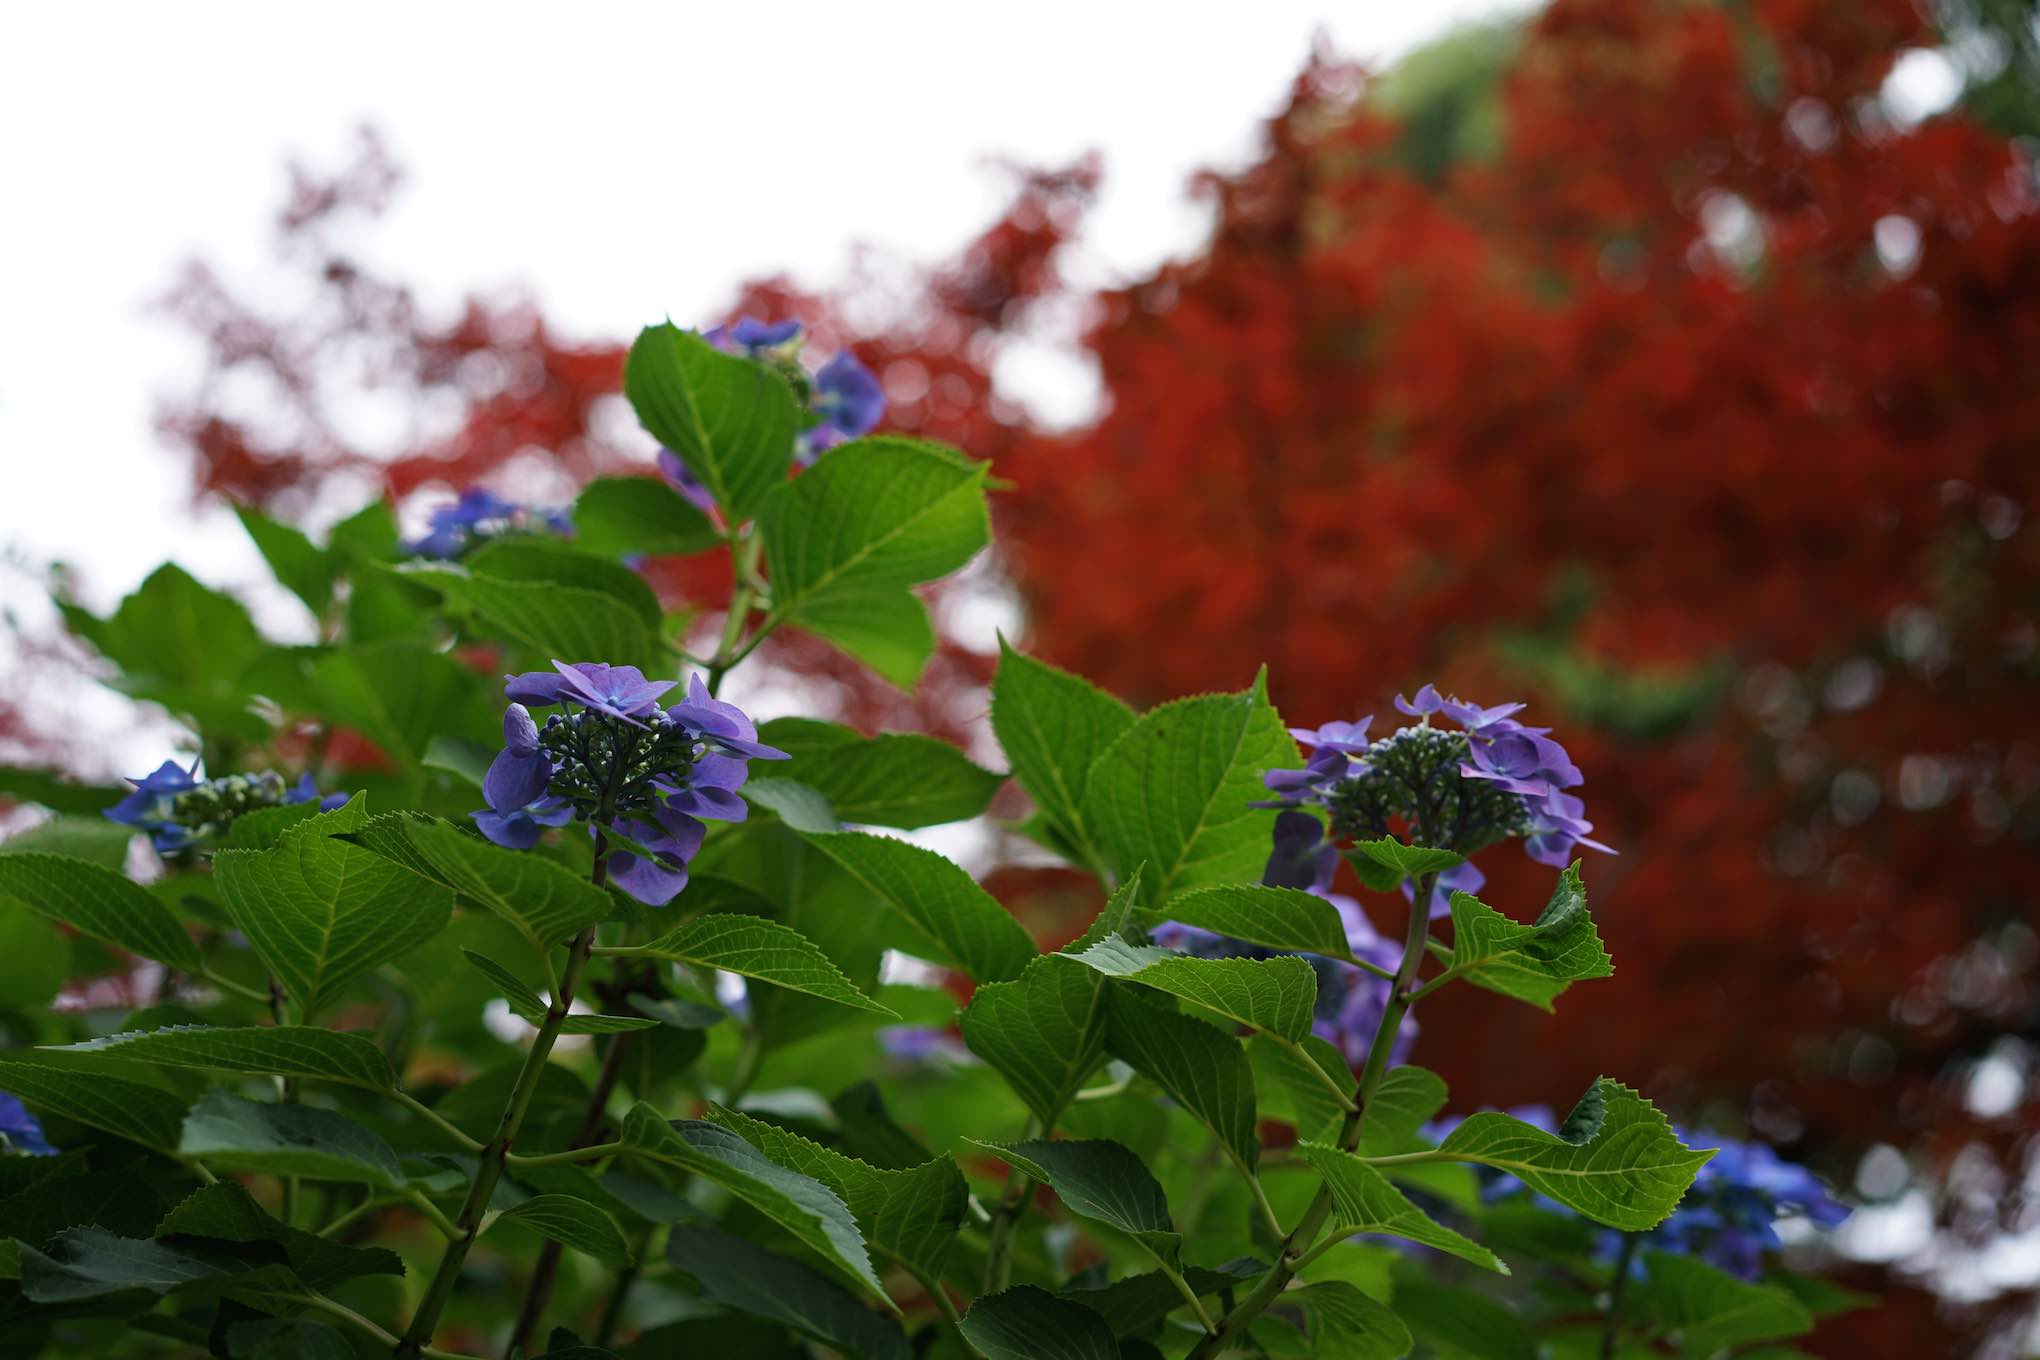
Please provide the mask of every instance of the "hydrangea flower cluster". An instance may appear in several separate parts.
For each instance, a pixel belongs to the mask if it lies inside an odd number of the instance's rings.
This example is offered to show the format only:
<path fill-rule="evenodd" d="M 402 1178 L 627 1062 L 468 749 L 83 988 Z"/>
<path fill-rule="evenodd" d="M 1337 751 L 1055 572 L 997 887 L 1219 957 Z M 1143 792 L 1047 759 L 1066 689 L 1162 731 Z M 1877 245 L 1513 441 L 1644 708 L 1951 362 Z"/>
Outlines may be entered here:
<path fill-rule="evenodd" d="M 1337 855 L 1324 840 L 1321 825 L 1309 813 L 1286 811 L 1277 818 L 1275 848 L 1264 875 L 1263 883 L 1308 891 L 1329 901 L 1339 913 L 1352 954 L 1391 971 L 1400 960 L 1401 946 L 1379 935 L 1355 899 L 1330 891 Z M 1302 953 L 1318 975 L 1317 1004 L 1313 1022 L 1314 1033 L 1331 1043 L 1355 1068 L 1364 1064 L 1388 1003 L 1393 983 L 1342 961 Z M 1284 952 L 1267 949 L 1177 922 L 1163 922 L 1150 933 L 1155 943 L 1203 958 L 1235 957 L 1270 958 Z M 1406 1013 L 1391 1048 L 1391 1061 L 1404 1062 L 1419 1031 L 1413 1012 Z"/>
<path fill-rule="evenodd" d="M 529 507 L 501 498 L 485 488 L 472 487 L 462 493 L 454 504 L 435 510 L 428 521 L 428 533 L 404 546 L 412 556 L 439 559 L 456 559 L 481 542 L 510 533 L 543 530 L 563 536 L 572 534 L 571 520 L 566 509 Z"/>
<path fill-rule="evenodd" d="M 1656 1249 L 1697 1256 L 1725 1272 L 1746 1279 L 1759 1278 L 1765 1256 L 1783 1246 L 1775 1225 L 1782 1218 L 1801 1216 L 1823 1231 L 1835 1228 L 1851 1214 L 1851 1208 L 1837 1200 L 1808 1168 L 1782 1159 L 1772 1147 L 1761 1141 L 1742 1141 L 1680 1127 L 1679 1140 L 1694 1149 L 1716 1148 L 1716 1154 L 1701 1170 L 1676 1211 L 1650 1234 L 1645 1244 Z"/>
<path fill-rule="evenodd" d="M 13 1155 L 54 1156 L 59 1150 L 48 1143 L 41 1125 L 34 1115 L 27 1110 L 18 1098 L 0 1090 L 0 1151 Z"/>
<path fill-rule="evenodd" d="M 1532 860 L 1564 869 L 1577 846 L 1614 853 L 1591 837 L 1582 799 L 1566 791 L 1584 782 L 1581 772 L 1547 728 L 1525 726 L 1514 717 L 1525 705 L 1514 703 L 1485 707 L 1444 695 L 1428 683 L 1412 698 L 1396 696 L 1396 708 L 1419 721 L 1370 742 L 1371 717 L 1290 732 L 1311 751 L 1303 769 L 1269 770 L 1264 783 L 1277 796 L 1272 806 L 1322 809 L 1334 839 L 1381 837 L 1401 824 L 1408 839 L 1468 856 L 1503 839 L 1520 838 Z M 1430 910 L 1442 914 L 1452 891 L 1476 891 L 1486 878 L 1469 860 L 1440 876 Z M 1435 716 L 1457 724 L 1457 730 L 1432 724 Z"/>
<path fill-rule="evenodd" d="M 309 772 L 289 786 L 274 771 L 198 780 L 196 760 L 188 770 L 168 760 L 143 779 L 130 781 L 135 790 L 103 814 L 111 820 L 147 831 L 157 852 L 169 856 L 217 845 L 235 819 L 255 810 L 317 801 L 320 811 L 329 811 L 348 802 L 346 792 L 321 796 Z"/>
<path fill-rule="evenodd" d="M 804 338 L 800 321 L 768 323 L 746 316 L 733 323 L 703 332 L 703 339 L 724 352 L 771 364 L 791 383 L 817 419 L 797 436 L 794 458 L 799 467 L 811 466 L 822 453 L 842 442 L 869 433 L 879 423 L 885 408 L 885 396 L 876 376 L 848 350 L 840 351 L 811 375 L 798 359 Z M 656 461 L 660 476 L 686 499 L 707 514 L 716 509 L 710 490 L 672 450 L 661 448 Z"/>
<path fill-rule="evenodd" d="M 535 844 L 543 828 L 579 820 L 623 843 L 608 853 L 608 878 L 637 899 L 653 906 L 668 903 L 687 883 L 687 867 L 706 835 L 703 818 L 742 822 L 748 807 L 736 791 L 746 781 L 750 759 L 787 759 L 787 754 L 758 742 L 755 726 L 739 708 L 712 697 L 698 675 L 690 677 L 687 699 L 663 709 L 658 702 L 678 681 L 650 681 L 636 667 L 554 661 L 554 670 L 507 677 L 503 751 L 492 761 L 483 783 L 487 808 L 471 814 L 483 834 L 499 845 L 523 850 Z M 534 707 L 558 707 L 541 726 L 530 711 Z"/>

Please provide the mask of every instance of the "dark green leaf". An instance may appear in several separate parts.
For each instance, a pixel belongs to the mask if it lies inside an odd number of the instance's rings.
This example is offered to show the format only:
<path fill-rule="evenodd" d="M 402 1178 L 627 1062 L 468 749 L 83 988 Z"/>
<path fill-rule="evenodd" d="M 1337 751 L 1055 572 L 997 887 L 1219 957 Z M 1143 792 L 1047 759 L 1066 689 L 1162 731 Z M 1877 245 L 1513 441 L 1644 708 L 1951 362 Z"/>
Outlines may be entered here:
<path fill-rule="evenodd" d="M 186 1109 L 185 1102 L 171 1092 L 124 1078 L 18 1058 L 0 1057 L 0 1089 L 15 1095 L 29 1105 L 114 1134 L 162 1152 L 175 1154 Z"/>
<path fill-rule="evenodd" d="M 54 1049 L 60 1052 L 107 1052 L 124 1059 L 163 1065 L 216 1071 L 327 1079 L 378 1090 L 391 1090 L 395 1081 L 388 1059 L 374 1043 L 359 1035 L 306 1026 L 244 1027 L 174 1026 L 148 1031 L 130 1031 Z"/>
<path fill-rule="evenodd" d="M 761 982 L 818 997 L 844 1006 L 890 1016 L 896 1013 L 865 996 L 842 973 L 821 949 L 797 932 L 779 923 L 745 915 L 715 914 L 695 918 L 638 949 L 638 953 L 736 973 Z"/>
<path fill-rule="evenodd" d="M 182 926 L 161 902 L 114 870 L 75 859 L 35 852 L 0 854 L 0 899 L 13 898 L 48 918 L 64 922 L 83 933 L 188 972 L 200 969 L 200 955 Z"/>
<path fill-rule="evenodd" d="M 584 878 L 543 856 L 498 847 L 443 821 L 410 820 L 399 824 L 405 841 L 436 877 L 464 897 L 511 923 L 540 953 L 610 915 L 609 896 Z"/>
<path fill-rule="evenodd" d="M 1171 898 L 1165 910 L 1166 918 L 1271 949 L 1309 953 L 1349 963 L 1353 962 L 1345 926 L 1336 908 L 1324 898 L 1295 889 L 1245 884 L 1226 884 L 1180 893 Z"/>
<path fill-rule="evenodd" d="M 1805 1306 L 1784 1288 L 1742 1281 L 1693 1258 L 1661 1252 L 1645 1252 L 1648 1304 L 1659 1323 L 1679 1333 L 1686 1354 L 1709 1357 L 1732 1347 L 1802 1335 L 1813 1330 L 1814 1318 Z"/>
<path fill-rule="evenodd" d="M 1456 852 L 1404 844 L 1393 837 L 1385 836 L 1377 839 L 1355 842 L 1352 851 L 1394 876 L 1393 886 L 1403 881 L 1445 871 L 1463 862 L 1464 857 Z"/>
<path fill-rule="evenodd" d="M 497 1221 L 519 1224 L 612 1267 L 630 1266 L 634 1258 L 622 1233 L 609 1213 L 581 1199 L 565 1194 L 539 1194 L 501 1212 Z"/>
<path fill-rule="evenodd" d="M 703 551 L 721 542 L 721 535 L 704 514 L 659 478 L 625 476 L 598 478 L 583 489 L 572 512 L 576 544 L 588 552 L 617 557 L 640 555 L 685 555 Z"/>
<path fill-rule="evenodd" d="M 1504 1275 L 1510 1271 L 1491 1251 L 1428 1217 L 1373 1167 L 1333 1146 L 1315 1143 L 1299 1143 L 1296 1153 L 1320 1174 L 1333 1200 L 1333 1232 L 1341 1236 L 1359 1233 L 1383 1233 L 1424 1244 Z"/>
<path fill-rule="evenodd" d="M 1305 1310 L 1315 1354 L 1345 1360 L 1394 1360 L 1408 1353 L 1412 1345 L 1411 1333 L 1394 1311 L 1344 1280 L 1314 1284 L 1285 1297 Z"/>
<path fill-rule="evenodd" d="M 1174 1100 L 1212 1131 L 1239 1167 L 1250 1173 L 1257 1167 L 1260 1150 L 1256 1130 L 1256 1095 L 1252 1071 L 1241 1041 L 1153 999 L 1140 989 L 1115 985 L 1107 988 L 1107 1051 L 1159 1085 Z"/>
<path fill-rule="evenodd" d="M 1046 1128 L 1052 1127 L 1071 1098 L 1102 1059 L 1105 1036 L 1105 978 L 1066 954 L 1049 954 L 1031 959 L 1016 980 L 979 984 L 958 1022 L 965 1044 L 1004 1078 Z"/>
<path fill-rule="evenodd" d="M 960 1326 L 967 1341 L 988 1360 L 1120 1360 L 1120 1349 L 1111 1328 L 1088 1308 L 1032 1286 L 1021 1285 L 975 1299 Z"/>
<path fill-rule="evenodd" d="M 1519 925 L 1465 892 L 1454 892 L 1451 899 L 1454 940 L 1450 966 L 1461 976 L 1476 985 L 1550 1010 L 1552 1000 L 1574 980 L 1608 976 L 1614 971 L 1587 908 L 1577 862 L 1564 872 L 1549 902 L 1535 925 Z"/>
<path fill-rule="evenodd" d="M 315 616 L 323 616 L 332 599 L 334 570 L 325 551 L 319 548 L 299 530 L 273 518 L 250 506 L 235 505 L 235 513 L 278 581 L 305 603 Z"/>
<path fill-rule="evenodd" d="M 1015 978 L 1036 952 L 1027 931 L 961 868 L 937 853 L 900 840 L 864 833 L 805 833 L 804 838 L 893 907 L 940 961 L 953 965 L 981 982 Z"/>
<path fill-rule="evenodd" d="M 681 1226 L 672 1229 L 665 1247 L 670 1264 L 694 1278 L 709 1297 L 727 1307 L 768 1319 L 856 1360 L 908 1360 L 912 1352 L 897 1324 L 867 1307 L 839 1285 L 798 1262 L 768 1252 L 747 1241 L 716 1229 Z"/>
<path fill-rule="evenodd" d="M 788 751 L 794 758 L 784 769 L 785 777 L 814 788 L 827 798 L 835 817 L 848 822 L 908 829 L 964 820 L 982 814 L 1003 781 L 1003 776 L 977 766 L 952 745 L 920 734 L 884 733 L 867 740 L 848 730 L 798 719 L 764 724 L 759 738 Z M 831 728 L 844 739 L 820 742 L 812 728 Z M 799 732 L 793 748 L 781 743 L 788 732 Z"/>
<path fill-rule="evenodd" d="M 179 1151 L 215 1167 L 352 1182 L 393 1189 L 403 1185 L 404 1177 L 394 1152 L 379 1136 L 336 1113 L 307 1105 L 264 1103 L 245 1100 L 217 1087 L 208 1090 L 185 1119 Z"/>
<path fill-rule="evenodd" d="M 1307 961 L 1294 955 L 1259 960 L 1239 958 L 1199 959 L 1147 947 L 1131 946 L 1115 935 L 1075 957 L 1109 976 L 1121 977 L 1170 994 L 1256 1030 L 1294 1044 L 1310 1036 L 1316 997 L 1316 974 Z"/>
<path fill-rule="evenodd" d="M 1181 1237 L 1175 1230 L 1162 1188 L 1137 1154 L 1118 1143 L 1107 1140 L 1034 1140 L 1010 1144 L 975 1141 L 1032 1177 L 1049 1185 L 1069 1211 L 1125 1233 L 1168 1269 L 1180 1269 Z"/>
<path fill-rule="evenodd" d="M 1081 818 L 1085 791 L 1094 762 L 1136 720 L 1131 708 L 1082 679 L 1012 650 L 1001 638 L 1001 660 L 992 685 L 991 718 L 995 732 L 1015 774 L 1043 812 L 1074 844 L 1085 846 L 1089 834 Z"/>

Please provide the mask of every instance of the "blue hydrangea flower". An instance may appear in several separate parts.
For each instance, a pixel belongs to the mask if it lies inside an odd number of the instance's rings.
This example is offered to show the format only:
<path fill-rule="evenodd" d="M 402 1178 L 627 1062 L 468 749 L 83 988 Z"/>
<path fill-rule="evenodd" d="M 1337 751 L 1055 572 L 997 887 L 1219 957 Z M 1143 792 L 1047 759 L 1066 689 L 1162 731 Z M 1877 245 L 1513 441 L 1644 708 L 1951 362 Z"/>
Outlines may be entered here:
<path fill-rule="evenodd" d="M 885 409 L 885 397 L 877 377 L 848 350 L 838 353 L 814 375 L 811 407 L 820 420 L 803 438 L 803 451 L 808 455 L 804 461 L 811 462 L 814 455 L 841 441 L 862 436 L 877 426 Z"/>
<path fill-rule="evenodd" d="M 566 509 L 527 507 L 505 499 L 484 488 L 472 487 L 462 492 L 456 502 L 433 511 L 428 520 L 427 534 L 404 545 L 411 556 L 438 559 L 455 559 L 480 542 L 510 532 L 540 528 L 564 536 L 573 533 L 569 513 Z"/>
<path fill-rule="evenodd" d="M 1582 773 L 1547 728 L 1526 726 L 1517 719 L 1522 703 L 1483 706 L 1445 695 L 1428 683 L 1412 697 L 1396 696 L 1397 710 L 1420 721 L 1377 740 L 1368 739 L 1369 719 L 1291 732 L 1310 752 L 1303 768 L 1269 770 L 1263 780 L 1276 799 L 1264 806 L 1320 809 L 1327 814 L 1334 838 L 1374 838 L 1394 832 L 1467 856 L 1501 839 L 1519 839 L 1532 860 L 1563 869 L 1579 847 L 1614 853 L 1594 838 L 1581 798 L 1565 791 L 1584 782 Z M 1468 860 L 1440 878 L 1429 906 L 1433 916 L 1445 914 L 1451 891 L 1476 891 L 1486 876 Z M 1405 894 L 1414 896 L 1415 884 L 1404 884 Z"/>
<path fill-rule="evenodd" d="M 42 1126 L 33 1114 L 29 1112 L 18 1098 L 0 1090 L 0 1148 L 9 1153 L 34 1156 L 54 1156 L 59 1151 L 47 1142 Z"/>
<path fill-rule="evenodd" d="M 767 323 L 745 315 L 732 324 L 713 327 L 701 337 L 711 345 L 726 352 L 753 358 L 764 357 L 768 352 L 792 344 L 802 333 L 802 324 L 796 320 Z"/>
<path fill-rule="evenodd" d="M 168 761 L 134 784 L 134 791 L 103 814 L 111 820 L 149 832 L 154 849 L 167 857 L 216 845 L 234 820 L 249 811 L 316 801 L 321 812 L 345 805 L 350 796 L 344 792 L 321 796 L 309 772 L 289 786 L 274 772 L 230 776 L 202 781 L 196 778 L 197 762 L 187 769 Z"/>
<path fill-rule="evenodd" d="M 1835 1228 L 1851 1213 L 1809 1169 L 1781 1158 L 1769 1144 L 1755 1140 L 1745 1141 L 1679 1128 L 1680 1141 L 1696 1149 L 1716 1148 L 1716 1155 L 1703 1167 L 1675 1212 L 1646 1238 L 1647 1247 L 1693 1255 L 1725 1272 L 1752 1281 L 1762 1274 L 1765 1255 L 1783 1246 L 1775 1227 L 1782 1218 L 1801 1216 L 1823 1231 Z M 1619 1239 L 1611 1234 L 1603 1249 L 1612 1255 L 1619 1247 Z"/>
<path fill-rule="evenodd" d="M 594 833 L 599 818 L 609 834 L 608 878 L 640 901 L 661 906 L 680 892 L 705 835 L 704 819 L 742 821 L 749 809 L 737 792 L 747 777 L 750 759 L 787 759 L 784 753 L 758 742 L 756 728 L 741 709 L 712 697 L 698 675 L 691 677 L 686 699 L 662 709 L 659 700 L 679 682 L 648 680 L 636 667 L 554 661 L 553 670 L 505 677 L 504 749 L 493 760 L 484 781 L 485 809 L 470 814 L 486 838 L 512 849 L 529 849 L 545 828 L 580 820 Z M 529 710 L 534 707 L 558 707 L 541 725 Z"/>

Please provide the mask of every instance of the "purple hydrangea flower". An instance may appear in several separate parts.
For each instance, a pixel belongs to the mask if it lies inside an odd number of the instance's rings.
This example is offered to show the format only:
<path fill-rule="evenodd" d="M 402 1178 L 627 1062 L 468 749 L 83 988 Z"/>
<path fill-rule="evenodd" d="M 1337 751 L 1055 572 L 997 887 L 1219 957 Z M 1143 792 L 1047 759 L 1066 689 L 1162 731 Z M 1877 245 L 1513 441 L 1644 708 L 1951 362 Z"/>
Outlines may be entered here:
<path fill-rule="evenodd" d="M 48 1143 L 42 1127 L 37 1119 L 18 1098 L 0 1090 L 0 1147 L 11 1153 L 34 1156 L 54 1156 L 59 1150 Z"/>
<path fill-rule="evenodd" d="M 1486 875 L 1469 859 L 1437 875 L 1427 913 L 1434 920 L 1450 915 L 1450 897 L 1457 891 L 1475 895 L 1486 882 Z M 1414 880 L 1405 879 L 1400 887 L 1405 899 L 1413 902 L 1417 886 Z"/>
<path fill-rule="evenodd" d="M 713 698 L 698 675 L 691 677 L 686 699 L 664 710 L 658 700 L 678 682 L 649 680 L 634 667 L 554 661 L 554 670 L 506 677 L 505 744 L 484 778 L 486 809 L 470 814 L 486 838 L 512 849 L 529 849 L 545 828 L 579 820 L 608 828 L 605 868 L 610 880 L 642 902 L 663 906 L 686 886 L 688 866 L 706 835 L 703 819 L 742 821 L 749 807 L 738 794 L 752 759 L 784 759 L 786 754 L 759 742 L 752 720 L 735 706 Z M 530 707 L 559 707 L 540 726 Z"/>
<path fill-rule="evenodd" d="M 1265 885 L 1292 888 L 1323 895 L 1329 892 L 1338 861 L 1336 850 L 1325 837 L 1324 825 L 1315 814 L 1289 808 L 1278 814 L 1274 829 L 1273 848 L 1262 879 Z"/>
<path fill-rule="evenodd" d="M 320 812 L 346 805 L 350 795 L 343 792 L 322 796 L 309 772 L 288 786 L 274 771 L 201 780 L 196 778 L 197 762 L 187 769 L 167 761 L 134 785 L 134 791 L 103 814 L 110 819 L 148 832 L 159 855 L 171 856 L 217 844 L 234 820 L 250 811 L 317 801 Z"/>
<path fill-rule="evenodd" d="M 849 351 L 839 352 L 816 372 L 813 382 L 812 408 L 820 418 L 821 426 L 832 430 L 839 439 L 858 438 L 876 427 L 883 415 L 886 403 L 883 390 L 876 376 Z"/>
<path fill-rule="evenodd" d="M 1782 1218 L 1800 1215 L 1822 1230 L 1832 1230 L 1852 1213 L 1807 1168 L 1780 1158 L 1774 1148 L 1758 1140 L 1742 1141 L 1679 1128 L 1680 1141 L 1696 1149 L 1716 1148 L 1716 1154 L 1700 1171 L 1676 1211 L 1647 1237 L 1647 1246 L 1696 1256 L 1726 1272 L 1751 1281 L 1762 1275 L 1764 1257 L 1783 1246 L 1774 1226 Z M 1603 1249 L 1611 1255 L 1620 1242 L 1611 1236 Z"/>

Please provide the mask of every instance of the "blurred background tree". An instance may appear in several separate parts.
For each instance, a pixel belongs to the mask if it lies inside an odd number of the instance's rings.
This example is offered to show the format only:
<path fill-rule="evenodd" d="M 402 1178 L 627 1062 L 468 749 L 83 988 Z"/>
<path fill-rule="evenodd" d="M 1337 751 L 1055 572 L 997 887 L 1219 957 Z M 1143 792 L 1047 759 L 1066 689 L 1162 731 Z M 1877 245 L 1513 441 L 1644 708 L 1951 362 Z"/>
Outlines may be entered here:
<path fill-rule="evenodd" d="M 1559 0 L 1528 20 L 1460 30 L 1375 77 L 1321 52 L 1301 75 L 1253 165 L 1199 180 L 1214 222 L 1201 252 L 1095 296 L 1064 279 L 1100 167 L 1014 172 L 1012 209 L 946 265 L 814 295 L 781 278 L 747 286 L 730 310 L 802 318 L 825 350 L 849 344 L 887 385 L 890 428 L 945 438 L 998 463 L 1008 550 L 969 590 L 1018 593 L 1030 647 L 1141 702 L 1244 681 L 1263 659 L 1292 722 L 1358 717 L 1427 676 L 1487 701 L 1518 697 L 1577 732 L 1602 831 L 1623 856 L 1590 866 L 1622 972 L 1587 1003 L 1532 1026 L 1472 1004 L 1426 1031 L 1426 1061 L 1509 1100 L 1546 1100 L 1610 1068 L 1697 1123 L 1758 1132 L 1878 1205 L 1853 1228 L 1859 1281 L 1893 1294 L 1886 1309 L 1829 1324 L 1823 1354 L 2022 1354 L 2032 1335 L 2040 1228 L 2040 937 L 2038 933 L 2040 564 L 2040 224 L 2029 136 L 2040 130 L 2040 54 L 2030 2 L 1953 0 L 1928 17 L 1903 0 Z M 389 200 L 401 176 L 369 136 L 340 174 L 296 173 L 280 229 L 281 257 L 310 303 L 267 314 L 193 264 L 165 303 L 212 356 L 208 380 L 164 408 L 161 429 L 193 463 L 196 490 L 315 518 L 378 486 L 397 498 L 487 481 L 542 499 L 600 472 L 651 470 L 617 396 L 623 345 L 562 338 L 528 301 L 474 297 L 449 321 L 355 261 L 346 244 Z M 960 732 L 981 715 L 989 657 L 958 628 L 911 697 L 838 667 L 838 707 L 857 723 Z M 1104 385 L 1100 416 L 1076 431 L 1042 431 L 993 388 L 999 356 L 1072 325 Z M 1073 931 L 1085 903 L 1012 840 L 1003 894 L 1044 935 Z M 1931 49 L 1967 82 L 1953 108 L 1917 119 L 1888 97 L 1893 65 Z M 413 421 L 399 456 L 349 430 L 363 392 Z M 713 610 L 712 572 L 659 561 L 644 568 L 670 599 Z"/>

